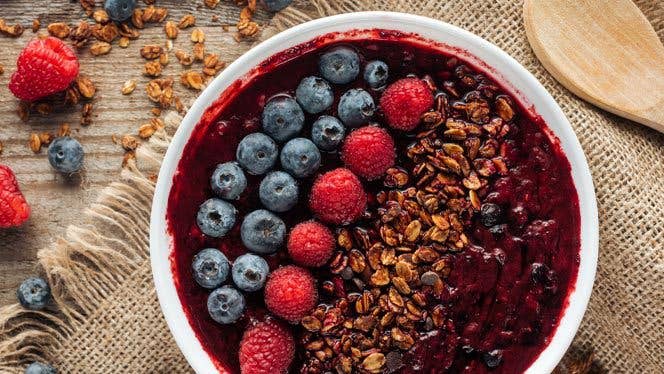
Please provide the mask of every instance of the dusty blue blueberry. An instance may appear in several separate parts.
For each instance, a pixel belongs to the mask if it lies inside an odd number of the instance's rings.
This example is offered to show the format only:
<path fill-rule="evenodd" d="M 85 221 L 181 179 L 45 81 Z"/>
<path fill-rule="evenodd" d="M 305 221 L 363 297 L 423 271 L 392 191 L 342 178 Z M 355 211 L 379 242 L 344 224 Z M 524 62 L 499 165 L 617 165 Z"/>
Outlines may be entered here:
<path fill-rule="evenodd" d="M 226 162 L 217 166 L 211 177 L 211 187 L 214 193 L 220 197 L 227 200 L 234 200 L 238 199 L 247 186 L 247 181 L 246 176 L 237 162 Z"/>
<path fill-rule="evenodd" d="M 375 60 L 367 63 L 365 67 L 363 77 L 367 84 L 372 88 L 377 89 L 385 86 L 387 82 L 389 70 L 387 64 L 384 62 L 379 60 Z"/>
<path fill-rule="evenodd" d="M 235 284 L 241 290 L 249 292 L 257 291 L 263 287 L 266 281 L 269 270 L 269 267 L 267 263 L 262 257 L 252 254 L 244 254 L 235 259 L 232 268 L 232 277 Z"/>
<path fill-rule="evenodd" d="M 51 291 L 49 285 L 44 279 L 36 277 L 31 277 L 21 283 L 17 290 L 17 296 L 18 300 L 23 307 L 33 310 L 41 310 L 47 305 L 51 297 Z"/>
<path fill-rule="evenodd" d="M 48 149 L 48 158 L 51 165 L 54 169 L 61 173 L 70 174 L 78 172 L 82 166 L 84 158 L 84 153 L 83 148 L 79 142 L 71 137 L 66 136 L 57 138 L 51 143 Z"/>
<path fill-rule="evenodd" d="M 207 248 L 202 250 L 194 256 L 192 263 L 193 276 L 196 282 L 204 288 L 213 289 L 219 287 L 228 278 L 230 267 L 229 261 L 222 252 L 215 248 Z"/>
<path fill-rule="evenodd" d="M 282 168 L 293 176 L 298 178 L 302 178 L 310 176 L 320 167 L 321 160 L 321 156 L 319 151 L 315 144 L 310 140 L 305 138 L 295 138 L 285 144 L 280 155 L 280 159 Z"/>
<path fill-rule="evenodd" d="M 208 297 L 207 304 L 208 311 L 213 320 L 221 324 L 230 324 L 235 322 L 242 316 L 246 304 L 244 296 L 237 290 L 231 286 L 227 285 L 214 290 Z"/>
<path fill-rule="evenodd" d="M 50 365 L 38 362 L 33 362 L 33 363 L 29 365 L 26 369 L 24 373 L 27 374 L 57 374 L 57 370 L 53 367 Z"/>
<path fill-rule="evenodd" d="M 319 70 L 322 76 L 330 82 L 337 84 L 345 84 L 354 80 L 358 75 L 360 71 L 360 59 L 357 53 L 349 47 L 341 46 L 332 49 L 322 55 L 319 61 Z"/>
<path fill-rule="evenodd" d="M 262 117 L 262 127 L 264 132 L 278 142 L 282 143 L 296 136 L 301 130 L 304 124 L 305 118 L 302 109 L 295 99 L 286 95 L 281 95 L 273 98 L 268 101 L 263 110 Z"/>
<path fill-rule="evenodd" d="M 309 113 L 314 114 L 322 112 L 326 110 L 332 106 L 334 99 L 334 95 L 331 87 L 327 81 L 322 78 L 314 76 L 310 76 L 304 78 L 297 87 L 296 92 L 296 97 L 297 101 L 304 110 Z"/>
<path fill-rule="evenodd" d="M 297 204 L 299 191 L 297 183 L 293 177 L 287 173 L 282 171 L 274 171 L 267 174 L 260 184 L 259 191 L 259 197 L 263 205 L 268 209 L 274 212 L 285 212 L 291 209 Z"/>
<path fill-rule="evenodd" d="M 271 12 L 276 12 L 281 10 L 285 8 L 291 4 L 293 0 L 262 0 L 267 10 Z"/>
<path fill-rule="evenodd" d="M 372 97 L 369 93 L 362 89 L 355 88 L 345 92 L 341 97 L 338 106 L 338 116 L 345 125 L 349 127 L 357 127 L 366 124 L 370 120 L 374 113 L 375 109 L 375 105 Z"/>
<path fill-rule="evenodd" d="M 197 223 L 200 229 L 204 234 L 216 238 L 224 237 L 232 228 L 236 221 L 237 211 L 233 205 L 223 200 L 216 198 L 210 198 L 201 205 L 197 214 Z"/>
<path fill-rule="evenodd" d="M 110 19 L 114 21 L 121 22 L 127 19 L 131 16 L 136 5 L 136 0 L 106 0 L 104 7 Z"/>
<path fill-rule="evenodd" d="M 325 115 L 318 118 L 312 125 L 312 140 L 316 146 L 322 150 L 331 151 L 337 148 L 344 138 L 345 134 L 345 129 L 342 123 L 335 117 Z"/>
<path fill-rule="evenodd" d="M 263 174 L 273 167 L 278 157 L 278 149 L 276 143 L 268 136 L 262 133 L 253 133 L 244 137 L 240 142 L 236 151 L 236 157 L 239 164 L 250 174 L 255 175 L 259 175 Z"/>
<path fill-rule="evenodd" d="M 251 212 L 245 217 L 241 226 L 241 238 L 244 245 L 249 249 L 257 253 L 266 254 L 274 253 L 282 246 L 286 232 L 286 227 L 284 222 L 276 215 L 266 210 L 261 209 Z"/>

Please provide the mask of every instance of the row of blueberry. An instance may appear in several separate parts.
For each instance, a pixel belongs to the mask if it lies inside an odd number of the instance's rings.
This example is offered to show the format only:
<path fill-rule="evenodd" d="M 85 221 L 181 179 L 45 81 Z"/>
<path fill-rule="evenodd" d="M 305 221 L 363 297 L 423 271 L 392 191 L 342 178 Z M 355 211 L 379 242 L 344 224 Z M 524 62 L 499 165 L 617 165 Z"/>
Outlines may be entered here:
<path fill-rule="evenodd" d="M 305 77 L 297 87 L 295 99 L 287 95 L 279 95 L 270 99 L 263 110 L 261 121 L 263 133 L 253 133 L 243 137 L 236 150 L 236 160 L 218 165 L 211 177 L 211 187 L 216 196 L 206 201 L 200 206 L 196 222 L 205 235 L 218 238 L 226 235 L 236 223 L 237 210 L 229 201 L 238 200 L 248 185 L 245 171 L 252 175 L 266 175 L 259 185 L 259 198 L 265 209 L 255 210 L 245 216 L 240 229 L 241 241 L 251 251 L 262 254 L 272 254 L 283 244 L 286 234 L 286 224 L 273 212 L 280 213 L 292 209 L 298 202 L 299 190 L 296 178 L 305 178 L 314 174 L 320 166 L 321 158 L 320 150 L 331 151 L 339 146 L 345 135 L 345 126 L 355 127 L 366 123 L 373 114 L 375 105 L 370 94 L 362 89 L 351 89 L 342 95 L 337 112 L 341 121 L 334 116 L 322 115 L 312 125 L 311 139 L 296 137 L 304 127 L 305 113 L 316 114 L 328 110 L 334 101 L 334 94 L 329 82 L 346 85 L 359 75 L 360 59 L 356 52 L 346 47 L 338 47 L 324 54 L 320 60 L 319 71 L 324 78 L 313 76 Z M 223 324 L 234 323 L 243 313 L 245 306 L 244 295 L 231 285 L 221 286 L 227 279 L 230 271 L 233 282 L 238 289 L 247 292 L 259 291 L 264 286 L 269 269 L 266 261 L 258 255 L 246 254 L 238 257 L 232 265 L 221 251 L 208 247 L 197 254 L 192 263 L 194 278 L 201 287 L 214 290 L 208 297 L 207 307 L 212 319 Z M 377 89 L 383 87 L 387 80 L 387 65 L 379 61 L 371 61 L 365 68 L 364 78 L 369 86 Z M 283 171 L 270 171 L 277 162 L 278 157 Z M 285 143 L 280 152 L 277 143 Z"/>

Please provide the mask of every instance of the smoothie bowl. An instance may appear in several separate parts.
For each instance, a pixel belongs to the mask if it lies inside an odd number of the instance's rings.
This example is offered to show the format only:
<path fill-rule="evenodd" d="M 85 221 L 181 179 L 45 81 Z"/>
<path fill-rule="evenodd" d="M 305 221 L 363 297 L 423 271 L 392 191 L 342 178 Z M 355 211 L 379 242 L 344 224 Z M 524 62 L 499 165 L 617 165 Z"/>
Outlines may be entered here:
<path fill-rule="evenodd" d="M 597 211 L 591 176 L 581 147 L 559 106 L 530 73 L 497 47 L 459 28 L 423 17 L 395 13 L 369 12 L 331 17 L 300 25 L 267 40 L 238 59 L 210 84 L 188 112 L 169 147 L 159 175 L 152 211 L 150 247 L 155 283 L 162 311 L 180 349 L 196 372 L 262 373 L 291 372 L 314 373 L 462 372 L 535 373 L 551 372 L 575 336 L 589 299 L 596 270 L 598 234 Z"/>

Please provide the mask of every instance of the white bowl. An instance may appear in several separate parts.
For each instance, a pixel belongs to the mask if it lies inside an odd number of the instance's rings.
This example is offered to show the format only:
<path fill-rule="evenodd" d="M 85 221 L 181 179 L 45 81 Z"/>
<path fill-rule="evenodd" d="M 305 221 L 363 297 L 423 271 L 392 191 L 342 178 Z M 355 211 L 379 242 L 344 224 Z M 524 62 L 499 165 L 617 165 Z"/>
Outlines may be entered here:
<path fill-rule="evenodd" d="M 596 202 L 593 184 L 585 156 L 571 126 L 560 108 L 548 92 L 526 69 L 498 47 L 471 33 L 446 23 L 423 17 L 399 13 L 381 12 L 361 12 L 323 18 L 294 27 L 275 36 L 255 47 L 227 67 L 203 92 L 185 116 L 168 149 L 160 171 L 152 207 L 150 237 L 150 255 L 156 289 L 164 316 L 179 347 L 190 364 L 197 373 L 214 373 L 218 371 L 191 327 L 181 305 L 176 289 L 170 261 L 171 237 L 167 230 L 166 218 L 167 204 L 175 173 L 184 147 L 203 113 L 231 83 L 251 72 L 252 68 L 269 57 L 286 49 L 325 34 L 360 29 L 386 29 L 418 34 L 423 37 L 468 52 L 463 56 L 498 80 L 510 86 L 513 93 L 519 93 L 523 102 L 532 105 L 558 139 L 571 165 L 573 179 L 578 193 L 581 221 L 581 245 L 579 273 L 575 285 L 568 298 L 568 304 L 551 341 L 529 368 L 527 373 L 546 373 L 552 371 L 565 353 L 577 330 L 589 301 L 596 270 L 598 250 L 598 222 Z"/>

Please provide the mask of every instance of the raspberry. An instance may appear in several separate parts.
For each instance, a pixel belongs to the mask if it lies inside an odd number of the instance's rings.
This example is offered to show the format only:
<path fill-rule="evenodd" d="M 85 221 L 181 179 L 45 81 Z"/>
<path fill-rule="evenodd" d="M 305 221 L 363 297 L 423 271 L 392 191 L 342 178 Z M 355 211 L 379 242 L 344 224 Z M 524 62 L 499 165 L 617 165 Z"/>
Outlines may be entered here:
<path fill-rule="evenodd" d="M 289 254 L 295 263 L 302 266 L 319 267 L 325 264 L 331 256 L 334 249 L 335 242 L 331 231 L 325 226 L 315 221 L 309 221 L 298 224 L 294 227 L 291 232 L 288 240 L 287 247 Z"/>
<path fill-rule="evenodd" d="M 5 165 L 0 165 L 0 228 L 16 227 L 25 222 L 30 217 L 30 208 L 19 189 L 16 179 L 11 169 Z"/>
<path fill-rule="evenodd" d="M 287 373 L 289 367 L 294 357 L 295 346 L 294 339 L 290 331 L 283 324 L 269 318 L 268 320 L 258 323 L 248 328 L 245 332 L 241 341 L 239 351 L 239 358 L 241 373 L 246 374 L 258 374 Z"/>
<path fill-rule="evenodd" d="M 17 61 L 17 70 L 12 76 L 8 87 L 16 97 L 22 100 L 31 101 L 65 90 L 77 76 L 79 71 L 79 63 L 75 53 L 59 39 L 52 37 L 41 39 L 36 39 L 29 42 L 20 54 Z"/>
<path fill-rule="evenodd" d="M 419 124 L 421 115 L 433 107 L 434 99 L 432 92 L 425 82 L 416 78 L 404 78 L 393 83 L 385 90 L 380 100 L 380 106 L 386 118 L 388 125 L 395 129 L 406 131 L 412 130 Z"/>
<path fill-rule="evenodd" d="M 314 308 L 317 302 L 317 292 L 314 279 L 310 273 L 305 269 L 294 265 L 290 265 L 278 269 L 272 272 L 267 281 L 264 292 L 266 306 L 272 313 L 290 322 L 297 322 Z"/>
<path fill-rule="evenodd" d="M 366 194 L 358 177 L 349 170 L 345 168 L 338 168 L 322 175 L 314 182 L 309 199 L 310 208 L 317 217 L 323 221 L 332 224 L 340 225 L 352 222 L 360 217 L 366 208 L 367 199 Z"/>
<path fill-rule="evenodd" d="M 343 145 L 342 150 L 341 157 L 346 166 L 354 173 L 368 180 L 373 180 L 382 176 L 394 163 L 396 157 L 394 141 L 385 129 L 375 126 L 366 126 L 353 131 L 346 139 Z"/>

